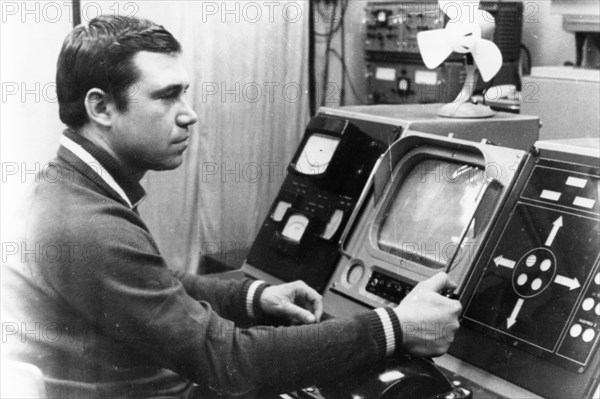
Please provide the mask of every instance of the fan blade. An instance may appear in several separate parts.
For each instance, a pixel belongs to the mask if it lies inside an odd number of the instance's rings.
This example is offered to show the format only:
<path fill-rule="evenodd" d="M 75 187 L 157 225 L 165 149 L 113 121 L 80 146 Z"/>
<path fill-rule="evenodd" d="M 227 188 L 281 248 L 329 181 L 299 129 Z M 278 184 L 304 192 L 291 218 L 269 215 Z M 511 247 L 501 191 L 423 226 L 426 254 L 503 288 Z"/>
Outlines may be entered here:
<path fill-rule="evenodd" d="M 436 30 L 425 31 L 417 33 L 417 40 L 420 52 L 424 62 L 428 69 L 432 69 L 438 66 L 452 53 L 452 49 L 448 44 L 446 40 L 447 32 L 443 29 L 438 29 Z"/>
<path fill-rule="evenodd" d="M 487 82 L 495 76 L 501 68 L 503 60 L 502 55 L 496 44 L 488 40 L 481 39 L 477 41 L 476 45 L 471 51 L 474 61 L 478 68 L 484 81 Z"/>
<path fill-rule="evenodd" d="M 450 20 L 455 22 L 464 20 L 465 21 L 473 22 L 473 17 L 472 13 L 479 8 L 480 0 L 438 0 L 439 8 L 447 15 Z"/>

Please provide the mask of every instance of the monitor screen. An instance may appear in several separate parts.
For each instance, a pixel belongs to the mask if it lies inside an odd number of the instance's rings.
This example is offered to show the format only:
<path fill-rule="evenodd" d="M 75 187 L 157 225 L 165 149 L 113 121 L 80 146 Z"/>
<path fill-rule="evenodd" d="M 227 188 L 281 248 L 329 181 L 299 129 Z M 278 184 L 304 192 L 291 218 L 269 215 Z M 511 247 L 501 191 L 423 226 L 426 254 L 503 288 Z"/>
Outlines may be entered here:
<path fill-rule="evenodd" d="M 461 162 L 436 158 L 427 158 L 414 163 L 406 174 L 400 176 L 401 181 L 396 186 L 380 220 L 377 236 L 377 244 L 382 251 L 415 261 L 431 269 L 443 269 L 455 255 L 462 232 L 467 226 L 477 205 L 477 198 L 485 182 L 485 173 L 482 167 Z M 474 226 L 471 225 L 463 243 L 468 242 L 469 237 L 475 237 Z"/>

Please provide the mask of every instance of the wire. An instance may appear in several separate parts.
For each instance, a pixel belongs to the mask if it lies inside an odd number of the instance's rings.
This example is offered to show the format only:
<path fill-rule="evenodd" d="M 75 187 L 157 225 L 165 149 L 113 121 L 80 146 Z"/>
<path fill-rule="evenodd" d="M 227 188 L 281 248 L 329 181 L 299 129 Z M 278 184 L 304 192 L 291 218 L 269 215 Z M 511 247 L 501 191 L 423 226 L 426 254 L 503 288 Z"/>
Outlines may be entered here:
<path fill-rule="evenodd" d="M 343 106 L 345 102 L 345 86 L 346 74 L 345 51 L 345 22 L 341 24 L 341 55 L 340 59 L 342 66 L 342 74 L 340 94 L 340 106 Z M 344 5 L 344 9 L 343 14 L 345 14 L 345 11 L 348 5 L 349 0 L 345 0 L 346 4 Z"/>
<path fill-rule="evenodd" d="M 327 40 L 325 54 L 325 63 L 323 72 L 322 85 L 322 94 L 323 96 L 321 102 L 321 106 L 324 106 L 326 101 L 326 94 L 327 88 L 329 81 L 329 53 L 331 49 L 331 44 L 334 33 L 333 31 L 334 21 L 333 17 L 330 21 L 330 33 L 327 37 Z"/>
<path fill-rule="evenodd" d="M 73 14 L 72 12 L 73 18 L 73 27 L 75 27 L 80 24 L 81 24 L 81 7 L 80 0 L 72 0 L 72 8 Z"/>
<path fill-rule="evenodd" d="M 355 87 L 349 74 L 347 66 L 345 62 L 342 58 L 338 51 L 334 49 L 330 49 L 330 53 L 334 54 L 340 61 L 342 65 L 342 68 L 343 72 L 347 78 L 348 82 L 348 86 L 350 86 L 350 88 L 353 94 L 362 105 L 364 105 L 368 103 L 362 99 Z"/>
<path fill-rule="evenodd" d="M 529 49 L 523 44 L 521 44 L 521 51 L 522 49 L 525 53 L 527 57 L 527 67 L 526 71 L 523 71 L 524 76 L 525 75 L 529 75 L 531 73 L 532 63 L 531 53 Z"/>
<path fill-rule="evenodd" d="M 328 37 L 336 33 L 340 30 L 343 25 L 344 16 L 348 5 L 348 0 L 341 0 L 343 4 L 341 8 L 340 18 L 337 25 L 330 24 L 330 29 L 326 32 L 315 32 L 315 36 Z M 323 20 L 327 20 L 329 17 L 331 24 L 335 19 L 336 10 L 340 7 L 339 6 L 338 0 L 333 0 L 331 3 L 332 7 L 333 7 L 331 15 L 326 15 L 320 7 L 316 7 L 319 14 L 323 19 Z M 322 2 L 317 2 L 320 4 Z"/>
<path fill-rule="evenodd" d="M 340 0 L 339 4 L 337 0 L 333 4 L 341 10 L 339 22 L 335 26 L 334 18 L 331 18 L 330 23 L 330 27 L 327 35 L 326 36 L 327 40 L 325 52 L 325 64 L 323 72 L 322 87 L 323 96 L 321 101 L 321 105 L 324 106 L 326 101 L 326 93 L 329 82 L 329 61 L 330 63 L 329 55 L 332 51 L 331 43 L 336 32 L 344 26 L 345 19 L 345 15 L 349 5 L 349 0 Z M 336 52 L 337 55 L 344 69 L 346 69 L 344 58 L 345 58 L 345 32 L 342 28 L 341 47 L 342 45 L 343 56 Z M 340 103 L 343 104 L 343 99 L 345 91 L 345 80 L 346 74 L 343 72 L 342 79 L 341 98 Z M 314 34 L 318 36 L 318 33 Z M 321 10 L 319 10 L 320 14 Z"/>
<path fill-rule="evenodd" d="M 316 113 L 316 78 L 315 65 L 316 67 L 315 58 L 315 42 L 314 31 L 315 27 L 314 12 L 314 5 L 313 1 L 309 1 L 309 32 L 308 55 L 308 66 L 309 70 L 308 73 L 309 95 L 309 111 L 312 118 Z"/>

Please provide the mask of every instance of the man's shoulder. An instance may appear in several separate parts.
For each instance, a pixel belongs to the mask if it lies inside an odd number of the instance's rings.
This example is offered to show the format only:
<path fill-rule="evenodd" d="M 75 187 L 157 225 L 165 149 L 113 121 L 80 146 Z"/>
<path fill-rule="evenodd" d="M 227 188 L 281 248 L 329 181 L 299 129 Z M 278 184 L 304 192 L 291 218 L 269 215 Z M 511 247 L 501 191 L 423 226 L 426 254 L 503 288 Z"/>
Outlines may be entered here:
<path fill-rule="evenodd" d="M 67 163 L 58 161 L 49 163 L 46 173 L 40 176 L 35 182 L 20 205 L 26 216 L 29 234 L 34 233 L 39 238 L 46 236 L 77 236 L 83 234 L 91 234 L 95 232 L 101 235 L 103 227 L 134 224 L 143 228 L 143 224 L 136 213 L 127 206 L 109 196 L 94 182 L 80 173 Z"/>

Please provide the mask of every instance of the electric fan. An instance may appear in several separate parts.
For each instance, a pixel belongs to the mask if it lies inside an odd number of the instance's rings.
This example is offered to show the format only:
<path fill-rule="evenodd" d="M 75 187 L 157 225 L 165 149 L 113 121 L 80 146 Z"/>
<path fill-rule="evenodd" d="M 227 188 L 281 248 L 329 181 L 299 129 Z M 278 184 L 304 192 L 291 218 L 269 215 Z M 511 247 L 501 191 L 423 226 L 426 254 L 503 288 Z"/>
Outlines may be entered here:
<path fill-rule="evenodd" d="M 424 63 L 430 69 L 437 68 L 454 51 L 465 55 L 466 78 L 463 88 L 454 101 L 443 106 L 438 112 L 438 116 L 460 118 L 484 118 L 493 116 L 495 112 L 486 106 L 470 102 L 477 81 L 478 71 L 486 83 L 498 73 L 502 65 L 502 55 L 498 47 L 491 40 L 495 26 L 495 21 L 492 15 L 486 11 L 479 9 L 479 0 L 469 1 L 461 0 L 457 1 L 445 0 L 439 0 L 439 8 L 449 17 L 449 21 L 444 29 L 424 31 L 417 34 L 417 40 Z"/>

